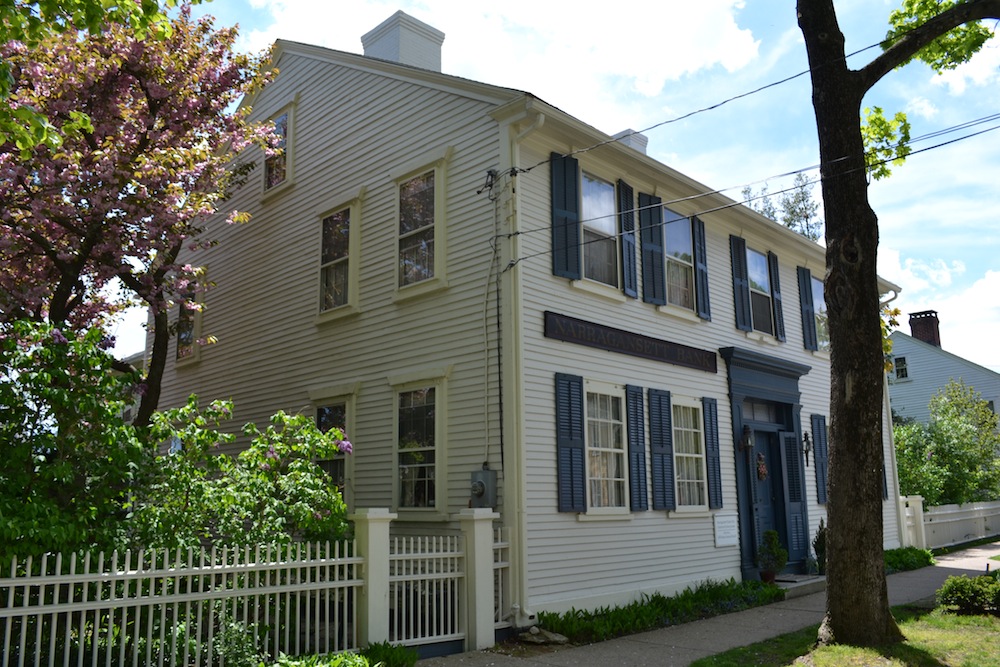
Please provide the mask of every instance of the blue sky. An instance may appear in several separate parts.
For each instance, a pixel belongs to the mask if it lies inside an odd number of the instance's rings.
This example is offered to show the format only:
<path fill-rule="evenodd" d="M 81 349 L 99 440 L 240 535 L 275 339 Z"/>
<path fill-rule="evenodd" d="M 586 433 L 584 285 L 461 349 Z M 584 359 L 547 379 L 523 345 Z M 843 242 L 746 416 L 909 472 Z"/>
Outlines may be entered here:
<path fill-rule="evenodd" d="M 792 0 L 701 0 L 697 2 L 620 0 L 607 12 L 580 11 L 577 2 L 512 0 L 491 7 L 462 0 L 395 1 L 359 0 L 349 4 L 324 0 L 216 0 L 197 8 L 216 17 L 218 25 L 240 24 L 240 49 L 261 52 L 279 37 L 361 54 L 360 37 L 400 9 L 444 32 L 442 69 L 446 73 L 529 92 L 611 135 L 626 128 L 642 130 L 806 71 L 806 55 Z M 943 348 L 1000 373 L 1000 129 L 935 148 L 930 147 L 1000 125 L 999 118 L 969 128 L 914 142 L 914 150 L 926 149 L 870 188 L 871 203 L 880 220 L 879 272 L 903 288 L 894 304 L 902 310 L 901 330 L 909 334 L 905 313 L 931 309 L 939 312 Z M 817 165 L 818 152 L 808 76 L 803 76 L 648 132 L 648 154 L 714 188 L 733 188 L 726 193 L 737 199 L 745 184 L 777 191 L 789 186 L 793 177 L 780 175 Z M 865 106 L 881 106 L 888 114 L 906 110 L 916 139 L 1000 113 L 1000 38 L 994 38 L 972 62 L 942 77 L 917 62 L 889 75 L 870 92 Z M 849 53 L 875 45 L 885 34 L 887 16 L 900 0 L 839 0 L 836 4 Z M 142 347 L 133 319 L 119 327 L 120 350 L 134 351 Z M 851 59 L 852 66 L 861 66 L 878 52 L 872 48 Z"/>

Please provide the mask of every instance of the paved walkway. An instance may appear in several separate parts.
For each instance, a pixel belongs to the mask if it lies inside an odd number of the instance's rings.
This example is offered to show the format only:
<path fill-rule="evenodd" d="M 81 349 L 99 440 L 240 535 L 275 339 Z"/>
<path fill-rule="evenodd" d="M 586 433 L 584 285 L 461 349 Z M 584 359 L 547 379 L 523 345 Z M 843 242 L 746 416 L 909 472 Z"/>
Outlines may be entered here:
<path fill-rule="evenodd" d="M 469 652 L 419 661 L 417 667 L 575 667 L 579 665 L 597 665 L 638 667 L 684 666 L 697 659 L 804 628 L 821 622 L 825 612 L 825 591 L 787 600 L 783 602 L 694 622 L 651 631 L 585 646 L 566 648 L 526 658 L 512 657 L 487 651 Z M 888 576 L 889 604 L 896 605 L 932 599 L 947 577 L 962 574 L 971 575 L 1000 567 L 1000 562 L 990 560 L 991 556 L 1000 555 L 1000 541 L 939 557 L 936 566 Z"/>

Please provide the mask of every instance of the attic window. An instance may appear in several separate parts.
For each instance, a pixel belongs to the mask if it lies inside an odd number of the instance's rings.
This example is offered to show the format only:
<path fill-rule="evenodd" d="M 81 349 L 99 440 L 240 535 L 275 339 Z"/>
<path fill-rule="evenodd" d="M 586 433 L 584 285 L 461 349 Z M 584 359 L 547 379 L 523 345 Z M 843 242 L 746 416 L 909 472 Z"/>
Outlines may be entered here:
<path fill-rule="evenodd" d="M 896 357 L 894 361 L 896 379 L 899 380 L 908 379 L 908 370 L 906 357 Z"/>
<path fill-rule="evenodd" d="M 273 118 L 276 134 L 279 138 L 278 148 L 281 152 L 266 158 L 265 163 L 265 191 L 286 182 L 288 174 L 288 145 L 289 115 L 287 111 Z"/>

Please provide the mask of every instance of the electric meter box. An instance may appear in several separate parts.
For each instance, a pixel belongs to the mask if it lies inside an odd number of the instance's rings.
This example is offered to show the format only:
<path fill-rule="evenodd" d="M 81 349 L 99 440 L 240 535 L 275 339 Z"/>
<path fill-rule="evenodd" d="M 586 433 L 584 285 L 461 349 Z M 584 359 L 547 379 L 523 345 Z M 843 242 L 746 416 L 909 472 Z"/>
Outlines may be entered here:
<path fill-rule="evenodd" d="M 497 504 L 497 473 L 493 470 L 478 470 L 471 473 L 471 500 L 470 507 L 475 508 L 495 508 Z"/>

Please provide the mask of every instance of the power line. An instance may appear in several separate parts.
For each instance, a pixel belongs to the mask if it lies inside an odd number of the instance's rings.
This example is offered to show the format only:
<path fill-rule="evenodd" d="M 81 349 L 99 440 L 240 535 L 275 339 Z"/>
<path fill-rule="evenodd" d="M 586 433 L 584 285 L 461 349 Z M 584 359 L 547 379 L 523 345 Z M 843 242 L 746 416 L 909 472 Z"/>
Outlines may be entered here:
<path fill-rule="evenodd" d="M 1000 125 L 995 125 L 976 132 L 912 151 L 908 155 L 915 155 L 946 146 L 999 129 Z M 767 195 L 759 195 L 748 200 L 736 201 L 700 210 L 685 218 L 700 216 L 741 205 L 760 198 L 793 190 L 799 186 L 793 186 Z M 924 140 L 994 120 L 1000 120 L 1000 113 L 932 133 L 917 139 Z M 637 212 L 653 207 L 665 206 L 721 193 L 725 190 L 713 190 L 666 202 L 661 202 L 648 207 L 636 207 L 631 210 Z M 523 261 L 550 254 L 555 248 L 533 253 L 511 260 L 503 270 L 505 272 Z M 578 243 L 573 247 L 579 247 L 621 237 L 625 232 L 618 233 Z M 509 237 L 540 232 L 551 231 L 551 226 L 505 235 Z M 866 165 L 862 169 L 867 170 L 874 166 L 887 163 L 897 159 L 898 154 Z M 783 177 L 816 169 L 818 165 L 780 175 Z M 861 168 L 857 167 L 832 175 L 837 177 L 857 172 Z M 812 185 L 822 180 L 818 178 L 807 182 L 803 185 Z M 568 224 L 582 224 L 590 220 L 578 220 Z M 562 247 L 557 250 L 565 250 L 569 247 Z M 839 158 L 836 162 L 847 158 Z"/>

